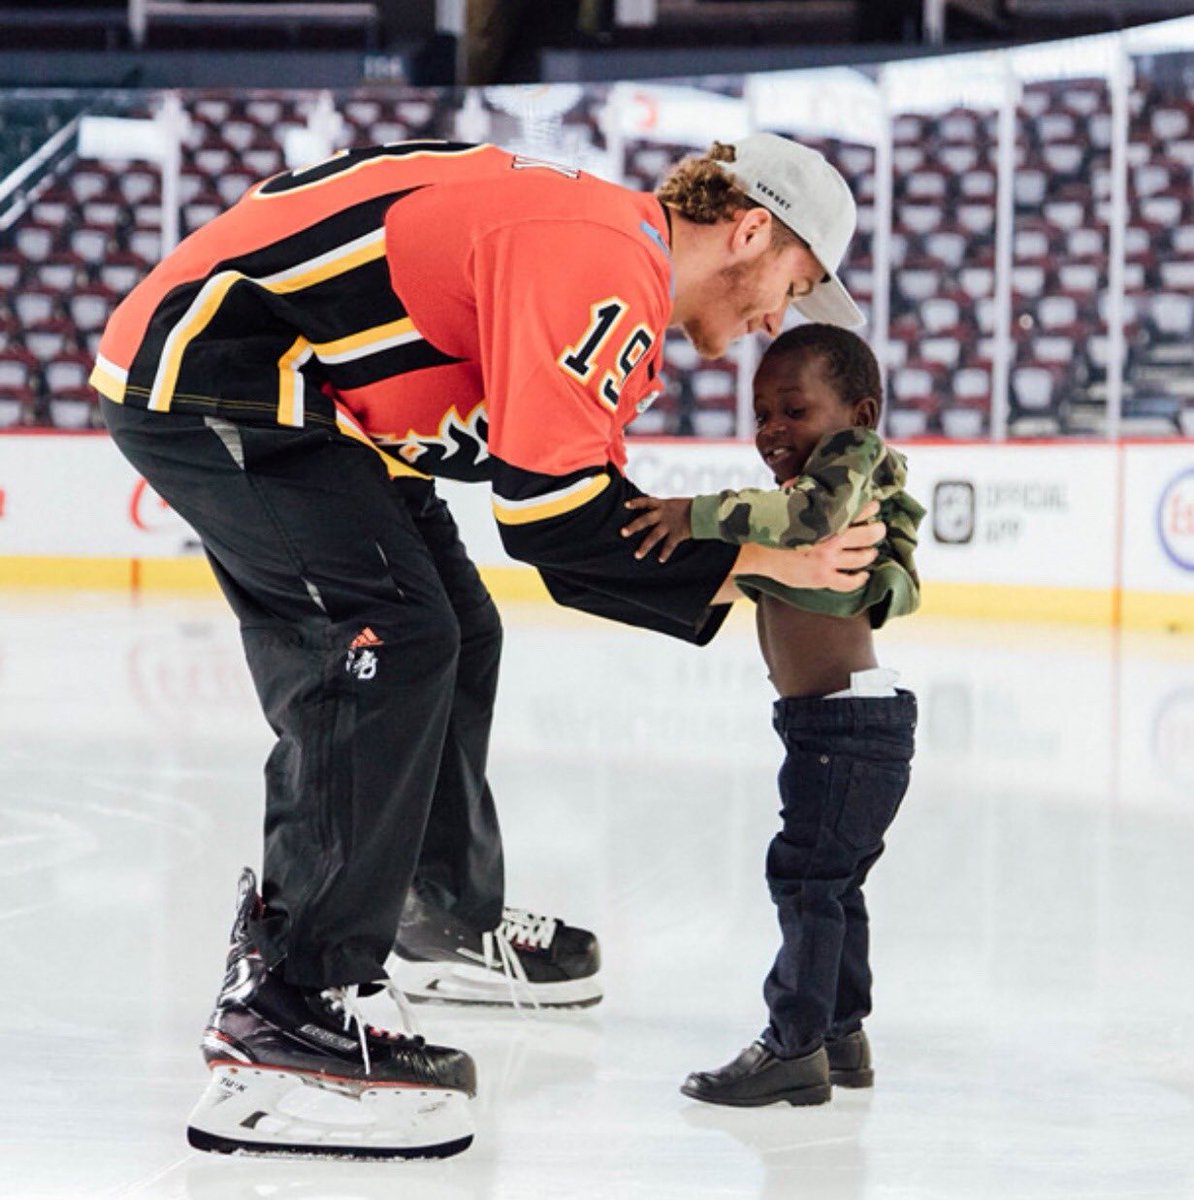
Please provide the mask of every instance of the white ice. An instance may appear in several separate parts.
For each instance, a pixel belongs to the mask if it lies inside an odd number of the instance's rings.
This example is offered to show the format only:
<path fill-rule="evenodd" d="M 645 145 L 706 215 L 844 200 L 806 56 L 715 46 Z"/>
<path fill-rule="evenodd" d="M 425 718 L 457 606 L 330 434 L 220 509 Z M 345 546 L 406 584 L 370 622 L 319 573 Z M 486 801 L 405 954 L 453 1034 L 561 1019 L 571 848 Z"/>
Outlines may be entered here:
<path fill-rule="evenodd" d="M 688 1071 L 726 1062 L 763 1027 L 761 984 L 778 937 L 761 870 L 775 818 L 779 744 L 769 726 L 770 695 L 745 613 L 704 651 L 536 606 L 507 606 L 507 651 L 491 771 L 506 829 L 510 902 L 596 928 L 603 942 L 607 1001 L 587 1013 L 536 1018 L 421 1008 L 428 1033 L 474 1053 L 481 1077 L 476 1144 L 462 1157 L 438 1163 L 354 1164 L 232 1160 L 189 1152 L 182 1130 L 206 1077 L 196 1044 L 219 980 L 239 867 L 259 860 L 260 772 L 270 737 L 251 693 L 234 625 L 219 601 L 8 594 L 0 601 L 0 1195 L 18 1200 L 136 1197 L 253 1200 L 641 1200 L 816 1197 L 820 1200 L 1184 1200 L 1194 1195 L 1194 653 L 1192 639 L 1056 627 L 907 620 L 881 635 L 882 656 L 920 696 L 921 720 L 912 789 L 868 889 L 874 928 L 876 1087 L 813 1109 L 720 1110 L 684 1099 L 676 1089 Z"/>

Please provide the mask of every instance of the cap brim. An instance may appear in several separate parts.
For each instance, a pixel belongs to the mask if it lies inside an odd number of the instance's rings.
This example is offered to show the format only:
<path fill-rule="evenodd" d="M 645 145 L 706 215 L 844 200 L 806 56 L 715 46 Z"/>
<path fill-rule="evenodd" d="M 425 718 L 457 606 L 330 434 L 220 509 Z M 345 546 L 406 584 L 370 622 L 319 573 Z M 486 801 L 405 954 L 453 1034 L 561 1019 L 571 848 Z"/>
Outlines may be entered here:
<path fill-rule="evenodd" d="M 794 305 L 800 313 L 811 321 L 825 323 L 848 329 L 857 329 L 866 323 L 866 318 L 836 275 L 831 275 L 827 281 L 817 285 L 809 295 L 794 301 Z"/>

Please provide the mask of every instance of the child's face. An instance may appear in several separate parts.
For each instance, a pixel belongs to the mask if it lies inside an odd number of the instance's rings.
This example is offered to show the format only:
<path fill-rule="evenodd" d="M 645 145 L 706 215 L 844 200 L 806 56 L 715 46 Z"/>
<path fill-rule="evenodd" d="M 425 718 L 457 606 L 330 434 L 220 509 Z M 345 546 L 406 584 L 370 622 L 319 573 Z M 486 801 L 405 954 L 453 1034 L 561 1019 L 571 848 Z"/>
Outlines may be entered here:
<path fill-rule="evenodd" d="M 876 427 L 877 406 L 874 400 L 864 399 L 855 404 L 844 403 L 836 389 L 826 377 L 824 357 L 815 352 L 768 355 L 759 367 L 753 382 L 757 448 L 778 483 L 783 483 L 800 474 L 817 442 L 827 434 L 855 426 Z"/>

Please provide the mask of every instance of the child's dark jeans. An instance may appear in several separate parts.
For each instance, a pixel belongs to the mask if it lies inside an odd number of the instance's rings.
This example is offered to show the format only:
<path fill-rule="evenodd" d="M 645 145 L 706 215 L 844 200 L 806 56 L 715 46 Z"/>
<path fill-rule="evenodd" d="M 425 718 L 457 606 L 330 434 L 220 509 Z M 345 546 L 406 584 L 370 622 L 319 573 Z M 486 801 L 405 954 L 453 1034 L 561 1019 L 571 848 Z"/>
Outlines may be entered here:
<path fill-rule="evenodd" d="M 783 827 L 769 846 L 766 876 L 782 930 L 782 946 L 763 988 L 771 1019 L 762 1039 L 781 1058 L 807 1054 L 826 1040 L 857 1030 L 871 1009 L 868 918 L 861 885 L 883 849 L 883 836 L 902 802 L 909 780 L 917 710 L 914 694 L 901 690 L 893 698 L 781 699 L 774 705 L 774 725 L 788 751 L 779 775 Z"/>

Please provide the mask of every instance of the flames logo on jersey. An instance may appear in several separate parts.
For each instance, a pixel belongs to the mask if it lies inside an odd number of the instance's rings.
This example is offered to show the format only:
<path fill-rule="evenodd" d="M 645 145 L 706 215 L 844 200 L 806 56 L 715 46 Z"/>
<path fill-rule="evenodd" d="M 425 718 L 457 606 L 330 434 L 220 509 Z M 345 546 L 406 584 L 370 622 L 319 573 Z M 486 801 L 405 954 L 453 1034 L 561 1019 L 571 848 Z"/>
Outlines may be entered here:
<path fill-rule="evenodd" d="M 482 401 L 463 419 L 454 406 L 445 413 L 435 435 L 421 434 L 412 429 L 403 437 L 378 438 L 378 444 L 395 454 L 416 470 L 429 475 L 468 481 L 486 480 L 490 475 L 487 410 Z"/>

